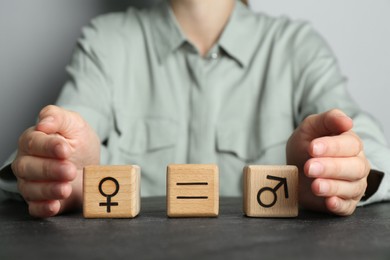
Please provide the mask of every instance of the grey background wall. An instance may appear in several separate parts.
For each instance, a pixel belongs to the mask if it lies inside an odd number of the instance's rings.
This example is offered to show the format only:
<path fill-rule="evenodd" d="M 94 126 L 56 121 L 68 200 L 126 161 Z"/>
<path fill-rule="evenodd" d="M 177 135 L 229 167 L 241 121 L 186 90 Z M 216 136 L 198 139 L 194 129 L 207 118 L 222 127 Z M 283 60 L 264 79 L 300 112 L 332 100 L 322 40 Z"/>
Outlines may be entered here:
<path fill-rule="evenodd" d="M 0 0 L 0 120 L 1 124 L 0 145 L 0 162 L 3 162 L 16 147 L 18 136 L 28 127 L 33 125 L 37 114 L 43 106 L 54 102 L 66 78 L 65 67 L 69 60 L 81 27 L 87 24 L 90 19 L 100 13 L 125 9 L 126 5 L 144 6 L 150 4 L 152 0 L 41 0 Z M 362 107 L 377 117 L 384 127 L 386 135 L 390 140 L 390 119 L 387 112 L 390 93 L 390 31 L 389 0 L 329 0 L 323 1 L 301 0 L 252 0 L 251 5 L 254 10 L 277 15 L 286 14 L 294 18 L 310 20 L 331 45 L 339 59 L 343 70 L 350 80 L 349 88 L 353 97 L 360 103 Z"/>
<path fill-rule="evenodd" d="M 153 0 L 23 0 L 0 0 L 0 120 L 1 124 L 0 139 L 0 165 L 6 160 L 11 152 L 16 148 L 18 138 L 24 130 L 34 124 L 37 115 L 43 106 L 54 103 L 66 78 L 65 67 L 70 60 L 75 43 L 80 34 L 81 27 L 88 24 L 91 18 L 101 13 L 123 10 L 129 5 L 140 7 L 150 4 Z"/>
<path fill-rule="evenodd" d="M 285 14 L 296 19 L 302 19 L 310 21 L 314 26 L 325 38 L 331 46 L 339 60 L 342 70 L 349 80 L 348 87 L 353 98 L 367 111 L 373 115 L 381 122 L 388 140 L 390 140 L 390 106 L 389 102 L 390 92 L 390 0 L 324 0 L 320 1 L 306 0 L 251 0 L 252 9 L 266 12 L 275 15 L 281 15 Z"/>

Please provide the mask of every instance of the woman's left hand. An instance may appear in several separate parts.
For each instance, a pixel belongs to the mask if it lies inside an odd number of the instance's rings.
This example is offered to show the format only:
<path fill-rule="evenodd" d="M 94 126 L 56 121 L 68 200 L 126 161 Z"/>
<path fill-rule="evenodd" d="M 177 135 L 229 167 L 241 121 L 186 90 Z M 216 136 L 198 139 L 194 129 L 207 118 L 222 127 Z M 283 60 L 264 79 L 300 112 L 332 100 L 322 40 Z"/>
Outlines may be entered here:
<path fill-rule="evenodd" d="M 324 113 L 307 117 L 302 123 L 294 132 L 287 143 L 286 152 L 288 164 L 297 166 L 299 170 L 299 202 L 304 208 L 320 211 L 324 211 L 343 216 L 351 215 L 355 210 L 358 203 L 364 194 L 367 186 L 367 179 L 370 169 L 370 165 L 364 154 L 362 140 L 352 131 L 353 123 L 352 119 L 339 110 L 332 110 Z"/>

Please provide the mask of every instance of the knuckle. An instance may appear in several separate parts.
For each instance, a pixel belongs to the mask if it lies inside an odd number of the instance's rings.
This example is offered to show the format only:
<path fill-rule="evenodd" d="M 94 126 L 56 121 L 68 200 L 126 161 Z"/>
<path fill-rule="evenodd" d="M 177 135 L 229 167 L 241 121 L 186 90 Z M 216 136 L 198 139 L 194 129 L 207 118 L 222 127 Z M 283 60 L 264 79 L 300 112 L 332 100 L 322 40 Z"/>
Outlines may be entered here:
<path fill-rule="evenodd" d="M 25 149 L 26 145 L 26 141 L 27 143 L 29 139 L 33 130 L 33 128 L 32 127 L 27 129 L 19 136 L 18 141 L 18 148 L 21 150 Z"/>
<path fill-rule="evenodd" d="M 27 187 L 27 183 L 23 181 L 18 181 L 17 186 L 17 187 L 22 196 L 25 200 L 26 201 L 31 201 L 31 196 L 29 192 L 28 191 Z"/>
<path fill-rule="evenodd" d="M 339 164 L 337 160 L 329 160 L 328 163 L 330 165 L 329 169 L 330 167 L 329 175 L 334 175 L 335 178 L 341 178 L 343 173 L 343 169 L 342 165 Z"/>
<path fill-rule="evenodd" d="M 369 161 L 365 158 L 364 161 L 365 161 L 364 164 L 364 178 L 367 178 L 371 170 L 371 165 Z"/>
<path fill-rule="evenodd" d="M 337 210 L 335 211 L 341 216 L 349 216 L 353 214 L 355 210 L 356 206 L 354 202 L 352 200 L 348 200 L 346 201 L 342 201 L 339 206 Z"/>
<path fill-rule="evenodd" d="M 52 148 L 56 145 L 58 144 L 53 141 L 53 138 L 45 138 L 44 141 L 42 141 L 40 145 L 41 145 L 43 151 L 41 152 L 44 153 L 46 153 L 44 154 L 50 155 L 52 151 Z"/>
<path fill-rule="evenodd" d="M 335 195 L 339 195 L 341 188 L 340 190 L 340 186 L 338 182 L 336 180 L 334 183 L 333 181 L 330 185 L 331 189 L 331 194 Z"/>
<path fill-rule="evenodd" d="M 37 208 L 35 204 L 29 203 L 28 207 L 29 211 L 29 214 L 34 217 L 40 217 L 40 216 L 37 212 L 37 211 L 36 207 Z"/>
<path fill-rule="evenodd" d="M 50 139 L 46 139 L 48 138 L 42 136 L 43 134 L 39 132 L 35 132 L 30 135 L 30 136 L 28 140 L 26 140 L 26 149 L 28 154 L 33 155 L 37 155 L 41 156 L 48 153 L 50 150 L 51 146 Z"/>
<path fill-rule="evenodd" d="M 339 198 L 337 198 L 338 201 L 334 209 L 334 212 L 340 215 L 342 215 L 342 214 L 345 210 L 346 205 L 344 204 L 346 204 L 345 201 Z"/>
<path fill-rule="evenodd" d="M 354 209 L 352 207 L 348 206 L 349 207 L 344 208 L 346 209 L 340 210 L 339 215 L 342 216 L 346 217 L 352 215 L 354 211 Z"/>
<path fill-rule="evenodd" d="M 362 140 L 356 135 L 355 137 L 357 141 L 358 149 L 359 153 L 361 151 L 364 151 L 364 144 Z"/>
<path fill-rule="evenodd" d="M 24 184 L 23 186 L 22 181 L 18 180 L 17 183 L 17 188 L 22 195 L 23 195 L 24 191 Z"/>
<path fill-rule="evenodd" d="M 336 196 L 338 197 L 333 197 L 326 201 L 328 209 L 334 214 L 341 216 L 349 216 L 353 214 L 356 208 L 358 201 L 357 201 L 353 199 L 347 199 L 343 198 Z"/>
<path fill-rule="evenodd" d="M 308 115 L 303 121 L 303 124 L 307 125 L 311 125 L 314 120 L 315 119 L 317 115 L 315 114 L 310 114 L 312 115 Z"/>
<path fill-rule="evenodd" d="M 23 160 L 19 157 L 17 157 L 11 165 L 11 168 L 14 174 L 19 178 L 25 179 L 25 163 L 23 163 Z"/>
<path fill-rule="evenodd" d="M 364 145 L 361 139 L 356 133 L 351 130 L 342 134 L 347 138 L 348 142 L 348 147 L 350 147 L 355 151 L 355 155 L 357 155 L 363 151 L 364 147 Z"/>
<path fill-rule="evenodd" d="M 357 173 L 356 174 L 356 180 L 366 179 L 369 173 L 371 167 L 368 161 L 365 157 L 361 158 L 362 157 L 356 157 L 356 161 L 358 161 L 354 164 L 357 165 L 356 168 Z"/>
<path fill-rule="evenodd" d="M 37 144 L 37 132 L 30 132 L 23 137 L 20 142 L 20 148 L 24 150 L 27 154 L 33 154 L 34 149 Z"/>
<path fill-rule="evenodd" d="M 326 138 L 329 139 L 329 143 L 331 143 L 331 146 L 333 149 L 332 153 L 335 154 L 342 154 L 343 150 L 343 145 L 340 143 L 342 142 L 334 141 L 332 143 L 331 138 Z"/>
<path fill-rule="evenodd" d="M 53 105 L 48 105 L 41 109 L 41 110 L 39 114 L 39 118 L 42 118 L 46 116 L 55 114 L 58 110 L 59 108 L 57 106 Z"/>
<path fill-rule="evenodd" d="M 22 149 L 24 146 L 26 134 L 27 130 L 18 138 L 18 145 L 19 149 Z"/>
<path fill-rule="evenodd" d="M 325 174 L 327 177 L 331 177 L 337 179 L 341 179 L 343 174 L 343 168 L 337 160 L 329 159 L 327 159 L 323 161 L 325 164 L 326 165 L 325 170 Z"/>
<path fill-rule="evenodd" d="M 362 197 L 364 194 L 367 187 L 367 182 L 368 181 L 364 180 L 360 182 L 359 181 L 356 197 Z"/>
<path fill-rule="evenodd" d="M 331 109 L 327 112 L 331 114 L 338 113 L 342 112 L 338 109 L 334 108 L 332 109 Z"/>
<path fill-rule="evenodd" d="M 306 117 L 305 118 L 303 121 L 303 122 L 307 122 L 312 120 L 315 116 L 314 114 L 311 114 Z"/>
<path fill-rule="evenodd" d="M 43 161 L 41 168 L 42 175 L 45 180 L 50 180 L 51 178 L 51 164 L 48 160 L 44 160 L 46 161 Z"/>
<path fill-rule="evenodd" d="M 20 164 L 19 159 L 20 161 L 19 157 L 16 157 L 14 161 L 11 164 L 11 169 L 15 176 L 19 177 L 19 162 Z"/>
<path fill-rule="evenodd" d="M 35 143 L 35 139 L 33 135 L 31 136 L 26 141 L 26 152 L 29 154 L 31 154 L 33 150 Z"/>
<path fill-rule="evenodd" d="M 359 136 L 358 136 L 355 134 L 352 135 L 353 141 L 352 145 L 355 149 L 356 153 L 357 156 L 362 150 L 363 152 L 364 147 L 363 143 Z"/>
<path fill-rule="evenodd" d="M 344 215 L 348 216 L 352 215 L 355 212 L 356 208 L 356 202 L 352 201 L 350 201 L 350 204 L 349 202 L 346 210 L 346 214 Z"/>
<path fill-rule="evenodd" d="M 307 135 L 310 135 L 310 132 L 317 127 L 315 126 L 316 116 L 317 118 L 318 114 L 312 114 L 310 115 L 309 115 L 305 118 L 304 119 L 300 125 L 300 130 Z"/>
<path fill-rule="evenodd" d="M 369 167 L 367 167 L 367 163 L 364 161 L 360 161 L 360 162 L 359 166 L 360 165 L 358 170 L 359 170 L 358 178 L 361 179 L 365 179 L 367 176 L 369 171 Z"/>

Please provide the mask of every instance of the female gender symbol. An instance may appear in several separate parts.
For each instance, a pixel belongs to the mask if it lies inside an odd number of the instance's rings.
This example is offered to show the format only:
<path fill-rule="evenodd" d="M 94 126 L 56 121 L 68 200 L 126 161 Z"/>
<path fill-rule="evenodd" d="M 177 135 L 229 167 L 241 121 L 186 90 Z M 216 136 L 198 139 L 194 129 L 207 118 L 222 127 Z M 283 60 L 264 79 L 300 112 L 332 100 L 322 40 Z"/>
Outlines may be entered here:
<path fill-rule="evenodd" d="M 99 191 L 103 196 L 107 198 L 107 202 L 103 202 L 99 203 L 99 206 L 106 206 L 107 208 L 107 213 L 110 213 L 111 211 L 111 206 L 117 206 L 120 204 L 116 202 L 111 202 L 111 198 L 115 196 L 119 191 L 119 184 L 117 180 L 111 177 L 107 177 L 103 179 L 102 179 L 99 184 Z M 106 194 L 105 191 L 104 193 L 102 188 L 103 184 L 107 181 L 111 181 L 114 182 L 115 186 L 115 191 L 111 194 Z"/>

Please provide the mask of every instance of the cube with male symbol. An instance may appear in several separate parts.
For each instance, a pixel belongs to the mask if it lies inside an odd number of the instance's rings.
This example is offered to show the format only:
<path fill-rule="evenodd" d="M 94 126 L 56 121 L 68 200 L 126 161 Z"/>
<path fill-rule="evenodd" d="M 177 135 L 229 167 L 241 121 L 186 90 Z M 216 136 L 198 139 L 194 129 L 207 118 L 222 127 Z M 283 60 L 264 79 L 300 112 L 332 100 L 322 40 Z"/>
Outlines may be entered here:
<path fill-rule="evenodd" d="M 250 217 L 294 217 L 298 216 L 298 169 L 294 166 L 269 166 L 251 165 L 244 168 L 244 213 Z"/>

